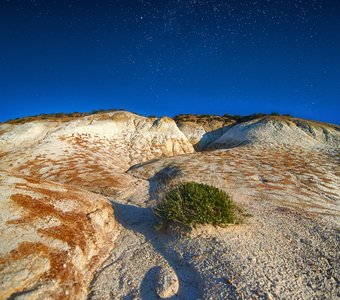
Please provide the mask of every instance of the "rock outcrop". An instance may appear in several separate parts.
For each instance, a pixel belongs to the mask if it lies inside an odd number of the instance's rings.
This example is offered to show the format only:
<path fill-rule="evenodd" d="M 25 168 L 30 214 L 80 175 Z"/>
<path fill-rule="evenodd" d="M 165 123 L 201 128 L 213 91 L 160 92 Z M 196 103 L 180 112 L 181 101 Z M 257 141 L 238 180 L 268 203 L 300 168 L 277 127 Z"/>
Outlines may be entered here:
<path fill-rule="evenodd" d="M 228 117 L 215 116 L 205 115 L 179 115 L 174 118 L 179 128 L 185 135 L 192 144 L 197 151 L 201 151 L 206 149 L 208 145 L 223 135 L 228 128 L 233 125 L 236 121 Z"/>
<path fill-rule="evenodd" d="M 123 173 L 132 165 L 159 157 L 179 155 L 194 152 L 193 147 L 182 132 L 178 128 L 172 119 L 164 117 L 159 119 L 142 117 L 131 113 L 117 111 L 119 112 L 106 113 L 87 116 L 67 122 L 59 122 L 44 120 L 16 125 L 10 125 L 6 124 L 0 125 L 0 153 L 1 157 L 0 168 L 23 174 L 65 183 L 83 186 L 91 190 L 103 192 L 109 194 L 123 190 L 132 183 L 132 179 Z"/>
<path fill-rule="evenodd" d="M 291 118 L 271 117 L 266 117 L 264 118 L 256 119 L 229 127 L 223 135 L 207 146 L 211 149 L 236 147 L 235 146 L 254 144 L 265 145 L 269 147 L 274 147 L 278 145 L 291 145 L 305 148 L 324 147 L 332 147 L 336 148 L 340 147 L 340 127 L 338 126 Z"/>
<path fill-rule="evenodd" d="M 223 117 L 216 116 L 206 117 L 206 115 L 198 116 L 184 115 L 175 118 L 179 128 L 193 145 L 197 151 L 221 148 L 231 148 L 237 146 L 253 144 L 268 145 L 269 147 L 277 145 L 297 145 L 308 148 L 313 147 L 339 147 L 340 143 L 340 127 L 336 125 L 300 119 L 287 116 L 256 116 L 243 117 L 243 121 L 234 120 Z"/>
<path fill-rule="evenodd" d="M 196 151 L 200 151 L 205 150 L 209 147 L 209 145 L 221 137 L 230 127 L 230 126 L 215 128 L 217 129 L 206 128 L 202 125 L 196 123 L 188 122 L 178 123 L 179 128 L 184 134 L 187 138 L 189 142 L 193 145 Z"/>
<path fill-rule="evenodd" d="M 15 176 L 1 170 L 0 178 L 0 299 L 23 297 L 27 299 L 85 299 L 87 294 L 87 287 L 92 278 L 93 274 L 107 256 L 114 245 L 114 240 L 118 233 L 118 228 L 114 219 L 112 206 L 104 197 L 88 192 L 79 190 L 69 186 L 50 182 L 30 177 Z"/>

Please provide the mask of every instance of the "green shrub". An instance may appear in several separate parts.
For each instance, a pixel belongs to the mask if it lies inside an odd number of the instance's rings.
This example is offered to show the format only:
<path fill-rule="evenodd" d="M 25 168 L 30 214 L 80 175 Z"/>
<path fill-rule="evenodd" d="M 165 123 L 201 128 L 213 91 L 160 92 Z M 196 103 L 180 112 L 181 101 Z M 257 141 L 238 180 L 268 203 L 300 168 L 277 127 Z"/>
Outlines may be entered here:
<path fill-rule="evenodd" d="M 172 222 L 177 222 L 192 227 L 198 224 L 209 224 L 222 226 L 239 223 L 239 214 L 240 210 L 234 203 L 230 196 L 223 191 L 215 187 L 204 184 L 201 184 L 193 182 L 189 182 L 185 183 L 182 183 L 165 193 L 161 201 L 154 210 L 155 214 L 161 218 L 161 222 L 158 227 L 162 227 Z"/>

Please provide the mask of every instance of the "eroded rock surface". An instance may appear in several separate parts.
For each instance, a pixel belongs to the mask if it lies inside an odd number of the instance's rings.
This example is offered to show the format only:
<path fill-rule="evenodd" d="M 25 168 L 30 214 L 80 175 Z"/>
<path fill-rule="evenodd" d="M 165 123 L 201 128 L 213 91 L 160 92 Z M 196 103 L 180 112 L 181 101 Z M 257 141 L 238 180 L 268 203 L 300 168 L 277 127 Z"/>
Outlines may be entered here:
<path fill-rule="evenodd" d="M 114 246 L 113 242 L 118 233 L 118 227 L 114 219 L 112 206 L 104 197 L 88 192 L 79 190 L 66 185 L 57 184 L 30 177 L 15 176 L 1 170 L 0 178 L 0 299 L 15 298 L 19 296 L 29 299 L 85 299 L 87 292 L 87 287 L 95 271 L 100 265 Z"/>
<path fill-rule="evenodd" d="M 159 119 L 142 117 L 128 112 L 114 112 L 105 114 L 93 115 L 66 122 L 59 123 L 54 121 L 38 121 L 17 125 L 1 124 L 2 134 L 0 138 L 0 156 L 1 154 L 0 168 L 23 174 L 84 187 L 88 189 L 107 194 L 120 193 L 132 184 L 133 179 L 123 173 L 132 165 L 162 156 L 171 156 L 194 152 L 193 147 L 182 132 L 178 128 L 173 120 L 165 117 Z"/>
<path fill-rule="evenodd" d="M 242 145 L 257 144 L 261 145 L 262 144 L 268 147 L 275 147 L 279 145 L 297 146 L 303 148 L 316 148 L 331 147 L 340 148 L 340 128 L 339 126 L 302 120 L 301 119 L 274 117 L 266 117 L 245 122 L 231 126 L 224 134 L 209 145 L 209 149 L 220 148 L 228 148 Z"/>
<path fill-rule="evenodd" d="M 338 299 L 339 263 L 340 187 L 338 152 L 334 149 L 322 150 L 314 150 L 306 148 L 282 147 L 249 146 L 205 152 L 159 160 L 131 170 L 134 175 L 142 180 L 148 180 L 151 197 L 157 199 L 157 194 L 170 184 L 183 181 L 194 181 L 214 185 L 228 192 L 239 206 L 244 208 L 249 215 L 244 224 L 224 229 L 204 226 L 195 230 L 188 236 L 181 236 L 168 241 L 165 246 L 181 258 L 177 265 L 189 265 L 197 275 L 193 281 L 198 288 L 199 299 Z M 185 295 L 179 293 L 178 299 L 186 299 Z M 181 275 L 181 268 L 176 271 Z"/>

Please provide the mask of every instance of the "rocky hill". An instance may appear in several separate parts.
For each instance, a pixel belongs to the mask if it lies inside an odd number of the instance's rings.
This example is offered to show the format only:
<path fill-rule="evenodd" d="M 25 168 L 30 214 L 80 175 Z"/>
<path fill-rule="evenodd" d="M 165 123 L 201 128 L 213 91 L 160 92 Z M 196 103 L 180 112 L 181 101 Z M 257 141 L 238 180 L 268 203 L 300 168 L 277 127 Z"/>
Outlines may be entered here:
<path fill-rule="evenodd" d="M 339 278 L 340 172 L 339 164 L 340 126 L 283 116 L 256 115 L 249 117 L 180 115 L 174 118 L 148 118 L 124 111 L 111 111 L 88 114 L 31 117 L 0 124 L 0 199 L 2 209 L 0 213 L 0 299 L 86 299 L 153 299 L 157 298 L 192 299 L 337 299 Z M 223 228 L 203 226 L 189 232 L 160 232 L 154 229 L 157 220 L 152 210 L 167 185 L 184 181 L 194 181 L 211 184 L 227 191 L 249 216 L 243 224 Z"/>
<path fill-rule="evenodd" d="M 340 147 L 339 139 L 340 127 L 331 125 L 290 118 L 272 117 L 266 117 L 241 123 L 231 127 L 217 139 L 212 142 L 208 147 L 217 148 L 224 148 L 247 144 L 257 144 L 266 145 L 270 147 L 274 147 L 277 145 L 286 145 L 299 146 L 303 148 L 318 147 L 318 148 L 329 147 Z"/>
<path fill-rule="evenodd" d="M 298 145 L 302 147 L 340 147 L 339 139 L 340 126 L 295 118 L 288 116 L 281 116 L 256 114 L 245 117 L 220 116 L 198 115 L 181 115 L 174 118 L 178 126 L 198 151 L 209 149 L 226 148 L 248 144 L 266 144 L 270 146 L 274 144 Z"/>
<path fill-rule="evenodd" d="M 177 155 L 194 152 L 193 148 L 184 135 L 178 128 L 173 120 L 165 117 L 160 119 L 143 117 L 127 112 L 118 111 L 107 113 L 90 115 L 65 122 L 45 119 L 22 123 L 18 125 L 6 124 L 0 125 L 1 136 L 0 145 L 2 158 L 0 164 L 0 168 L 23 174 L 65 183 L 84 186 L 88 189 L 103 192 L 107 189 L 111 191 L 116 190 L 122 191 L 130 182 L 130 178 L 123 173 L 132 165 L 150 160 L 156 157 Z"/>

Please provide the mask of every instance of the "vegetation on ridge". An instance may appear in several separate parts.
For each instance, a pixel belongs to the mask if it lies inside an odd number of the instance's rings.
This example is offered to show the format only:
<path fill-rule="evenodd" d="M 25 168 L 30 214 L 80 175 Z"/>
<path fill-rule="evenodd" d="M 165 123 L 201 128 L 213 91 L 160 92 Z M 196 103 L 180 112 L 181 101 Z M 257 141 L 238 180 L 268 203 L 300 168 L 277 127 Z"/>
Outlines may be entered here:
<path fill-rule="evenodd" d="M 294 122 L 297 126 L 304 127 L 308 125 L 320 125 L 330 127 L 339 130 L 339 126 L 338 125 L 317 121 L 307 120 L 293 117 L 288 114 L 281 114 L 277 112 L 273 112 L 270 114 L 257 113 L 245 116 L 226 114 L 222 115 L 200 114 L 181 114 L 177 115 L 172 118 L 177 124 L 181 123 L 190 122 L 205 126 L 205 125 L 212 124 L 216 128 L 233 125 L 257 119 L 263 119 L 268 118 L 280 120 L 289 120 Z M 11 119 L 5 122 L 9 124 L 23 124 L 28 122 L 45 120 L 50 121 L 67 122 L 78 118 L 98 114 L 103 114 L 118 111 L 127 111 L 123 109 L 101 109 L 97 110 L 93 110 L 89 112 L 55 113 L 34 115 L 20 118 Z M 151 115 L 147 118 L 157 118 L 159 116 Z M 138 115 L 137 113 L 133 112 L 134 114 Z"/>
<path fill-rule="evenodd" d="M 99 110 L 94 110 L 90 112 L 82 112 L 62 113 L 58 113 L 42 114 L 12 119 L 7 121 L 7 123 L 12 124 L 21 124 L 33 121 L 41 120 L 58 121 L 64 121 L 62 122 L 70 121 L 74 119 L 95 114 L 105 113 L 124 110 L 125 109 L 101 109 Z"/>
<path fill-rule="evenodd" d="M 94 114 L 107 113 L 117 111 L 124 111 L 124 109 L 103 109 L 93 110 L 89 112 L 76 112 L 66 113 L 62 112 L 58 113 L 44 113 L 36 115 L 19 118 L 11 119 L 5 122 L 11 124 L 21 124 L 33 121 L 41 120 L 60 121 L 70 121 L 74 119 Z M 225 125 L 229 125 L 233 123 L 238 123 L 250 120 L 261 117 L 268 116 L 267 114 L 263 114 L 253 114 L 248 116 L 244 116 L 225 114 L 222 116 L 207 114 L 182 114 L 172 117 L 177 122 L 187 122 L 189 121 L 197 123 L 205 122 L 218 121 L 224 123 Z M 154 115 L 151 115 L 147 118 L 158 118 Z M 273 113 L 270 115 L 277 116 L 281 115 L 277 113 Z M 287 114 L 282 116 L 288 116 Z"/>
<path fill-rule="evenodd" d="M 200 124 L 204 123 L 208 123 L 214 121 L 220 122 L 225 124 L 228 125 L 245 122 L 250 120 L 272 116 L 291 117 L 291 115 L 287 114 L 282 114 L 275 112 L 269 114 L 257 113 L 245 116 L 227 114 L 221 115 L 223 116 L 218 115 L 200 114 L 182 114 L 178 115 L 173 118 L 176 122 L 192 122 Z"/>

